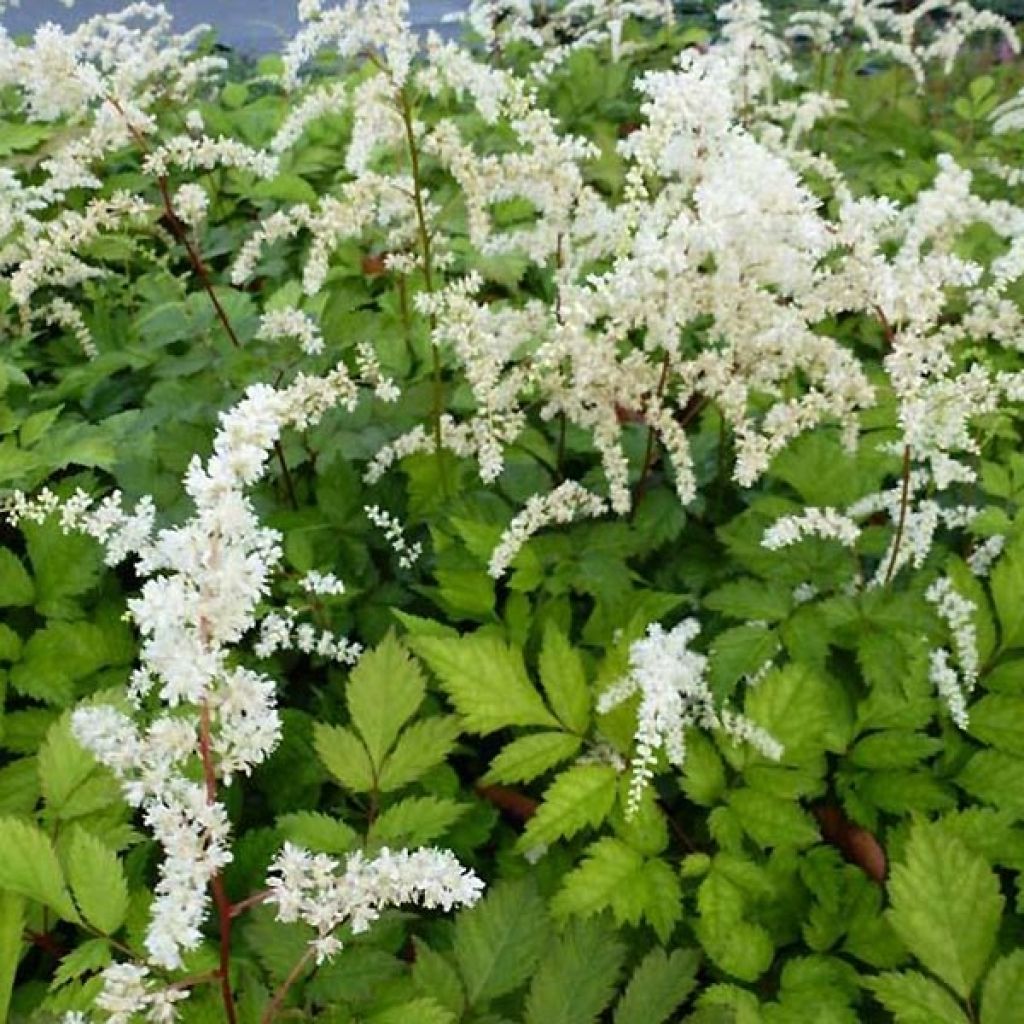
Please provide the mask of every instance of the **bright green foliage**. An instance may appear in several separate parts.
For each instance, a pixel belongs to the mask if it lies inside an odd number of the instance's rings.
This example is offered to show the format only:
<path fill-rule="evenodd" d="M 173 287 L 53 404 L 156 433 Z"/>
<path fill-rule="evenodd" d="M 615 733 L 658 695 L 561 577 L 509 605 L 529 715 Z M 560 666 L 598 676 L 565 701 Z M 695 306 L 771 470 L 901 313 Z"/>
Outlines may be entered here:
<path fill-rule="evenodd" d="M 878 999 L 894 1016 L 896 1024 L 967 1024 L 968 1019 L 954 997 L 944 986 L 916 971 L 904 971 L 885 974 L 871 980 L 869 984 Z"/>
<path fill-rule="evenodd" d="M 558 727 L 558 721 L 547 708 L 526 673 L 521 654 L 494 636 L 476 634 L 457 638 L 419 636 L 412 641 L 412 649 L 423 658 L 437 676 L 440 684 L 462 716 L 468 730 L 484 734 L 512 725 Z"/>
<path fill-rule="evenodd" d="M 314 206 L 352 181 L 344 156 L 353 118 L 350 111 L 312 122 L 270 182 L 237 170 L 170 174 L 169 187 L 198 182 L 210 196 L 210 218 L 193 236 L 242 345 L 234 349 L 164 217 L 101 238 L 83 256 L 106 273 L 82 284 L 82 311 L 101 352 L 85 360 L 57 324 L 24 325 L 0 274 L 0 504 L 13 488 L 154 497 L 161 526 L 189 515 L 180 480 L 193 453 L 208 456 L 217 417 L 251 385 L 356 360 L 354 345 L 368 339 L 403 393 L 394 404 L 364 394 L 355 410 L 284 435 L 268 476 L 250 495 L 262 520 L 280 533 L 286 571 L 264 595 L 266 611 L 290 602 L 315 629 L 365 645 L 351 668 L 306 649 L 258 657 L 245 637 L 236 662 L 275 679 L 284 737 L 267 763 L 223 789 L 235 859 L 223 875 L 232 903 L 265 889 L 267 862 L 285 841 L 334 857 L 430 844 L 450 848 L 487 883 L 481 903 L 455 915 L 390 910 L 327 963 L 302 968 L 279 1019 L 347 1024 L 1022 1024 L 1024 1012 L 1024 440 L 1020 402 L 978 418 L 977 482 L 925 495 L 946 511 L 962 503 L 982 508 L 955 544 L 942 527 L 925 562 L 872 587 L 894 529 L 886 513 L 866 520 L 853 548 L 811 538 L 777 552 L 762 543 L 768 525 L 807 506 L 838 508 L 902 483 L 892 395 L 881 371 L 893 325 L 844 310 L 812 327 L 861 360 L 878 393 L 856 452 L 826 423 L 779 452 L 756 485 L 741 489 L 730 476 L 737 441 L 700 388 L 685 416 L 699 498 L 681 506 L 673 461 L 647 431 L 652 381 L 610 427 L 621 432 L 633 515 L 550 525 L 530 537 L 502 580 L 488 574 L 488 561 L 506 526 L 530 499 L 571 478 L 607 497 L 591 437 L 528 400 L 527 423 L 493 486 L 451 451 L 402 457 L 378 483 L 366 482 L 366 463 L 386 441 L 430 424 L 436 402 L 459 418 L 471 402 L 447 340 L 432 337 L 421 268 L 403 274 L 376 267 L 396 242 L 382 230 L 339 241 L 322 295 L 304 294 L 305 231 L 268 247 L 249 286 L 230 284 L 229 265 L 259 221 L 298 201 Z M 140 645 L 123 613 L 139 582 L 130 564 L 107 568 L 98 544 L 50 521 L 3 529 L 0 556 L 0 1021 L 45 1024 L 94 1009 L 104 966 L 146 956 L 143 938 L 160 855 L 115 779 L 73 738 L 71 709 L 98 701 L 123 706 Z M 846 174 L 855 196 L 907 202 L 932 183 L 939 152 L 951 153 L 982 195 L 1017 199 L 991 166 L 1021 167 L 1021 132 L 993 136 L 990 115 L 1024 83 L 1019 66 L 972 52 L 950 74 L 923 87 L 884 58 L 869 62 L 843 38 L 838 51 L 797 61 L 797 80 L 778 84 L 780 132 L 788 131 L 787 106 L 823 84 L 847 105 L 805 135 Z M 623 26 L 623 52 L 581 51 L 535 88 L 562 130 L 594 142 L 596 155 L 581 166 L 588 185 L 616 204 L 627 186 L 620 144 L 644 121 L 635 75 L 672 67 L 683 47 L 707 42 L 711 4 L 686 3 L 676 28 Z M 658 750 L 639 803 L 629 814 L 638 699 L 598 715 L 598 696 L 629 673 L 630 646 L 655 621 L 667 629 L 693 615 L 716 711 L 742 712 L 784 747 L 779 763 L 709 727 L 688 729 L 681 769 Z M 469 237 L 469 214 L 435 152 L 421 154 L 422 181 L 445 235 L 433 286 L 476 269 L 486 309 L 554 308 L 557 261 L 535 266 L 518 251 L 480 253 Z M 231 975 L 241 1024 L 259 1024 L 270 999 L 308 950 L 309 931 L 261 904 L 237 914 Z M 277 89 L 280 57 L 253 64 L 231 55 L 228 76 L 193 98 L 211 133 L 264 145 L 307 94 Z M 945 645 L 960 670 L 953 634 L 924 594 L 941 575 L 970 603 L 979 670 L 965 730 L 955 727 L 930 675 L 932 652 Z M 80 127 L 63 119 L 27 123 L 0 94 L 0 159 L 39 176 L 54 145 Z M 261 315 L 294 306 L 317 320 L 328 348 L 320 363 L 256 336 Z M 1016 372 L 1015 355 L 970 336 L 949 347 L 956 367 Z M 123 146 L 104 190 L 157 195 L 132 145 Z M 508 128 L 459 109 L 459 133 L 482 151 L 510 153 Z M 218 984 L 200 983 L 181 1007 L 181 1024 L 224 1024 Z M 363 509 L 387 507 L 424 554 L 406 566 Z M 454 91 L 409 89 L 414 124 L 431 124 L 457 108 Z M 212 917 L 183 974 L 202 979 L 217 971 L 219 927 Z M 703 314 L 668 331 L 686 356 L 719 346 Z M 957 255 L 986 264 L 1006 250 L 994 231 L 981 227 L 962 238 Z M 835 216 L 843 202 L 829 176 L 808 173 L 808 202 Z M 347 593 L 310 596 L 297 582 L 309 570 L 336 571 Z M 501 223 L 530 225 L 536 212 L 514 199 L 489 210 Z M 318 64 L 317 84 L 358 83 L 343 61 Z M 160 105 L 156 137 L 180 131 L 184 105 Z M 528 47 L 494 50 L 494 67 L 533 67 Z M 987 572 L 971 567 L 979 546 L 998 535 L 1006 544 Z M 405 174 L 410 162 L 379 151 L 372 161 Z M 541 333 L 524 338 L 514 359 L 533 360 Z M 773 396 L 751 395 L 753 426 Z M 564 255 L 577 259 L 587 240 L 565 239 Z M 64 207 L 82 215 L 86 200 L 73 190 Z"/>
<path fill-rule="evenodd" d="M 75 828 L 68 852 L 67 874 L 75 901 L 84 919 L 104 934 L 111 935 L 121 927 L 127 914 L 129 898 L 127 883 L 120 863 L 115 853 L 98 838 L 81 828 Z"/>
<path fill-rule="evenodd" d="M 982 990 L 981 1003 L 981 1024 L 1012 1024 L 1024 1003 L 1024 951 L 1018 950 L 1003 957 L 994 964 L 985 979 Z"/>
<path fill-rule="evenodd" d="M 543 803 L 529 823 L 519 843 L 524 849 L 549 844 L 559 839 L 571 837 L 586 827 L 596 827 L 608 816 L 616 799 L 617 787 L 616 771 L 610 766 L 597 764 L 580 764 L 565 770 L 544 792 Z"/>
<path fill-rule="evenodd" d="M 52 843 L 40 829 L 14 818 L 0 819 L 0 889 L 17 894 L 44 904 L 68 921 L 77 921 L 78 917 L 67 888 L 62 870 Z"/>
<path fill-rule="evenodd" d="M 970 851 L 958 838 L 939 826 L 917 824 L 912 830 L 901 861 L 893 869 L 889 884 L 891 905 L 888 916 L 896 932 L 918 960 L 964 999 L 969 997 L 983 974 L 994 949 L 1004 903 L 996 876 L 981 856 Z"/>

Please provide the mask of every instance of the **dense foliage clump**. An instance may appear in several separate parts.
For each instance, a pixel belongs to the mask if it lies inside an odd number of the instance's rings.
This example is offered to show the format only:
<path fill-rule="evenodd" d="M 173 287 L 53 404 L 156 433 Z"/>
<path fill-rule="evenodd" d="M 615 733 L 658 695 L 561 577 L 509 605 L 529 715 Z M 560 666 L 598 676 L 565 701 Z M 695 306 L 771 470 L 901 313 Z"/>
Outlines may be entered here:
<path fill-rule="evenodd" d="M 0 698 L 0 1018 L 18 1022 L 433 1024 L 1019 1024 L 1024 1004 L 1024 456 L 1021 452 L 1024 387 L 1024 107 L 1016 31 L 990 5 L 842 0 L 787 14 L 754 0 L 717 4 L 715 23 L 678 18 L 668 2 L 471 3 L 458 41 L 413 34 L 401 0 L 300 1 L 300 31 L 276 58 L 230 63 L 200 31 L 178 36 L 164 8 L 147 4 L 19 41 L 0 32 Z"/>

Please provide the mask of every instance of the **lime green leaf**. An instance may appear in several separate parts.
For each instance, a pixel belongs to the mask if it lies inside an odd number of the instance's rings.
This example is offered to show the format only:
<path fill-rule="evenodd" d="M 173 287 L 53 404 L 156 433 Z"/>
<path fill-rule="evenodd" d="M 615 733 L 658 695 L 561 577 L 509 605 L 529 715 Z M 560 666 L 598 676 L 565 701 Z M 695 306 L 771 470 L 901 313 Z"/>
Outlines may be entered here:
<path fill-rule="evenodd" d="M 614 899 L 622 897 L 628 888 L 636 882 L 644 863 L 644 855 L 618 839 L 607 836 L 590 845 L 585 852 L 583 862 L 566 876 L 552 903 L 552 910 L 556 916 L 578 915 L 585 916 L 597 913 L 612 906 Z M 637 920 L 640 916 L 640 908 L 626 915 L 628 919 Z"/>
<path fill-rule="evenodd" d="M 614 1024 L 664 1024 L 695 987 L 699 956 L 695 950 L 678 949 L 668 955 L 663 949 L 655 948 L 650 951 L 634 972 L 626 989 L 615 1010 Z"/>
<path fill-rule="evenodd" d="M 583 662 L 579 653 L 571 647 L 566 637 L 553 623 L 549 622 L 545 629 L 538 665 L 541 683 L 550 705 L 559 719 L 569 730 L 583 734 L 589 725 L 591 710 L 591 695 L 587 683 Z"/>
<path fill-rule="evenodd" d="M 105 938 L 93 938 L 77 946 L 73 950 L 63 957 L 55 973 L 50 988 L 54 990 L 88 973 L 94 973 L 101 970 L 112 962 L 111 945 Z"/>
<path fill-rule="evenodd" d="M 681 784 L 683 791 L 692 802 L 705 807 L 715 806 L 726 789 L 725 766 L 712 740 L 701 733 L 691 730 L 687 736 L 687 750 Z"/>
<path fill-rule="evenodd" d="M 916 971 L 886 973 L 865 982 L 882 1005 L 894 1015 L 896 1024 L 968 1024 L 967 1018 L 950 992 L 937 982 Z"/>
<path fill-rule="evenodd" d="M 990 587 L 1000 625 L 1000 645 L 1003 650 L 1015 648 L 1024 644 L 1024 577 L 1024 552 L 1018 544 L 1007 551 L 992 569 L 990 580 Z"/>
<path fill-rule="evenodd" d="M 461 724 L 457 716 L 436 716 L 414 722 L 403 731 L 394 747 L 385 759 L 378 778 L 378 788 L 383 792 L 392 792 L 417 780 L 445 759 L 455 745 L 461 730 Z"/>
<path fill-rule="evenodd" d="M 650 922 L 661 939 L 665 940 L 681 914 L 681 889 L 675 873 L 662 861 L 656 858 L 646 859 L 641 853 L 617 838 L 605 837 L 588 847 L 583 862 L 565 877 L 562 888 L 556 895 L 552 905 L 553 912 L 560 917 L 575 915 L 586 917 L 610 908 L 618 924 L 636 924 L 645 919 Z"/>
<path fill-rule="evenodd" d="M 74 793 L 98 768 L 97 763 L 91 754 L 77 742 L 71 731 L 70 716 L 66 714 L 48 729 L 45 740 L 39 749 L 37 761 L 41 790 L 46 800 L 48 810 L 59 816 Z"/>
<path fill-rule="evenodd" d="M 283 815 L 276 820 L 277 827 L 285 838 L 298 845 L 311 850 L 331 854 L 340 854 L 348 852 L 357 842 L 357 833 L 350 826 L 339 820 L 322 813 L 305 811 Z"/>
<path fill-rule="evenodd" d="M 506 745 L 494 759 L 482 781 L 486 783 L 514 783 L 531 781 L 557 765 L 573 757 L 579 752 L 582 742 L 578 736 L 562 732 L 550 732 L 546 731 L 523 736 Z"/>
<path fill-rule="evenodd" d="M 901 730 L 888 730 L 869 734 L 857 742 L 848 755 L 850 762 L 860 767 L 880 771 L 885 771 L 915 767 L 919 762 L 932 756 L 943 748 L 941 740 L 921 733 Z"/>
<path fill-rule="evenodd" d="M 75 828 L 67 859 L 67 873 L 76 902 L 84 918 L 105 935 L 111 935 L 119 929 L 124 922 L 128 909 L 129 895 L 124 872 L 116 853 L 95 836 L 81 828 Z"/>
<path fill-rule="evenodd" d="M 422 997 L 387 1009 L 368 1018 L 368 1024 L 409 1024 L 414 1021 L 418 1024 L 454 1024 L 456 1018 L 454 1014 L 430 997 Z"/>
<path fill-rule="evenodd" d="M 434 950 L 417 936 L 414 940 L 415 954 L 412 970 L 413 983 L 419 993 L 432 998 L 461 1019 L 465 1007 L 465 993 L 457 971 L 446 956 Z"/>
<path fill-rule="evenodd" d="M 35 579 L 35 606 L 40 613 L 50 618 L 71 618 L 81 614 L 76 599 L 97 584 L 103 566 L 100 546 L 91 538 L 80 534 L 64 534 L 56 521 L 48 520 L 41 524 L 24 523 L 22 527 L 26 537 L 27 548 Z"/>
<path fill-rule="evenodd" d="M 35 587 L 29 574 L 22 563 L 13 552 L 5 548 L 0 548 L 0 607 L 31 605 L 35 598 Z"/>
<path fill-rule="evenodd" d="M 957 777 L 957 783 L 965 790 L 980 800 L 993 804 L 997 808 L 1013 813 L 1017 818 L 1024 818 L 1024 758 L 1018 758 L 998 750 L 985 749 L 976 752 Z"/>
<path fill-rule="evenodd" d="M 443 835 L 451 825 L 466 812 L 468 805 L 433 796 L 406 798 L 384 811 L 372 824 L 369 834 L 371 840 L 387 845 L 414 846 L 426 844 Z"/>
<path fill-rule="evenodd" d="M 48 906 L 67 921 L 78 922 L 79 918 L 64 881 L 64 877 L 54 849 L 48 837 L 38 828 L 18 819 L 4 817 L 0 822 L 0 889 L 13 892 Z"/>
<path fill-rule="evenodd" d="M 25 923 L 26 911 L 24 898 L 12 892 L 0 891 L 0 1020 L 7 1020 L 9 1007 L 22 948 L 22 939 Z"/>
<path fill-rule="evenodd" d="M 695 928 L 698 939 L 710 958 L 725 971 L 744 981 L 752 982 L 768 969 L 774 956 L 774 947 L 770 936 L 764 928 L 746 919 L 746 902 L 743 890 L 729 878 L 716 863 L 698 890 L 698 917 Z"/>
<path fill-rule="evenodd" d="M 373 767 L 368 752 L 359 738 L 348 728 L 315 723 L 314 728 L 314 746 L 321 761 L 334 778 L 344 787 L 356 793 L 369 792 L 374 788 L 375 783 Z"/>
<path fill-rule="evenodd" d="M 529 822 L 519 844 L 521 849 L 530 849 L 572 836 L 587 826 L 596 827 L 607 817 L 615 801 L 617 774 L 613 766 L 599 764 L 578 764 L 558 776 L 545 792 L 542 804 Z"/>
<path fill-rule="evenodd" d="M 572 921 L 559 938 L 547 952 L 532 982 L 526 1001 L 525 1024 L 594 1024 L 613 998 L 625 951 L 608 927 L 596 919 Z"/>
<path fill-rule="evenodd" d="M 982 990 L 980 1024 L 1017 1024 L 1024 1004 L 1024 950 L 1018 949 L 997 961 L 986 976 Z"/>
<path fill-rule="evenodd" d="M 453 947 L 470 1006 L 477 1007 L 516 989 L 528 979 L 534 970 L 547 943 L 550 927 L 543 900 L 530 880 L 522 879 L 514 882 L 498 883 L 474 908 L 460 913 L 456 921 Z"/>
<path fill-rule="evenodd" d="M 373 764 L 378 770 L 402 727 L 415 713 L 425 694 L 426 687 L 422 671 L 393 634 L 389 634 L 374 650 L 364 654 L 352 672 L 346 690 L 346 697 L 353 724 L 362 738 Z"/>
<path fill-rule="evenodd" d="M 483 735 L 511 725 L 534 725 L 557 728 L 559 723 L 550 712 L 528 678 L 520 652 L 494 636 L 477 634 L 456 639 L 430 636 L 415 636 L 410 643 L 414 651 L 426 661 L 464 719 L 467 729 Z"/>
<path fill-rule="evenodd" d="M 818 829 L 808 813 L 792 801 L 747 788 L 733 790 L 729 798 L 729 804 L 740 818 L 744 831 L 762 847 L 802 847 L 814 844 L 820 838 Z"/>
<path fill-rule="evenodd" d="M 979 740 L 1007 753 L 1024 757 L 1024 696 L 1001 694 L 989 694 L 970 706 L 968 731 Z"/>
<path fill-rule="evenodd" d="M 959 838 L 938 826 L 919 823 L 912 828 L 904 853 L 904 860 L 893 868 L 889 883 L 891 907 L 887 915 L 896 932 L 916 958 L 964 999 L 968 998 L 984 970 L 994 947 L 1004 902 L 997 877 L 981 856 L 969 850 Z"/>
<path fill-rule="evenodd" d="M 745 707 L 747 714 L 784 746 L 783 762 L 790 763 L 817 755 L 823 750 L 840 751 L 846 748 L 852 728 L 852 718 L 847 698 L 841 686 L 810 667 L 802 664 L 791 664 L 769 673 L 747 697 Z"/>

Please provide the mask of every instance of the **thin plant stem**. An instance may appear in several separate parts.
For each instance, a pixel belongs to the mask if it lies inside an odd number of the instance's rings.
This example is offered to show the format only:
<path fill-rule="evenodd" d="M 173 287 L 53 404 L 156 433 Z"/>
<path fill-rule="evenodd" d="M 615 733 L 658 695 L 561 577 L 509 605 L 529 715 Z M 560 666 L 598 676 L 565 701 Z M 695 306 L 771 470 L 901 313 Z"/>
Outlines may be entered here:
<path fill-rule="evenodd" d="M 232 909 L 225 890 L 222 876 L 218 870 L 213 876 L 210 883 L 219 921 L 219 974 L 222 999 L 228 1024 L 237 1024 L 235 1005 L 230 980 L 231 935 Z M 204 701 L 201 707 L 199 744 L 207 799 L 211 804 L 217 801 L 217 785 L 211 746 L 211 730 L 209 705 Z"/>
<path fill-rule="evenodd" d="M 279 1012 L 288 992 L 299 978 L 315 953 L 311 945 L 297 962 L 274 994 L 260 1019 L 260 1024 L 270 1024 Z"/>
<path fill-rule="evenodd" d="M 434 292 L 432 264 L 431 236 L 426 217 L 418 148 L 416 143 L 412 108 L 406 87 L 402 87 L 397 94 L 399 112 L 404 126 L 413 184 L 413 201 L 415 209 L 425 288 L 429 295 Z M 447 492 L 442 446 L 442 417 L 444 405 L 442 370 L 439 349 L 433 338 L 434 326 L 434 316 L 430 316 L 433 389 L 433 408 L 432 412 L 435 446 L 443 491 Z"/>
<path fill-rule="evenodd" d="M 653 466 L 656 436 L 654 426 L 649 423 L 645 453 L 641 473 L 636 486 L 634 499 L 630 513 L 631 520 L 646 490 L 648 478 Z M 659 405 L 667 384 L 670 362 L 670 354 L 666 351 L 663 358 L 660 375 L 656 391 L 656 397 Z"/>
<path fill-rule="evenodd" d="M 905 527 L 909 502 L 909 491 L 911 458 L 910 445 L 905 445 L 903 452 L 903 460 L 900 509 L 895 536 L 884 582 L 887 586 L 894 576 Z"/>
<path fill-rule="evenodd" d="M 193 270 L 212 306 L 216 316 L 232 346 L 238 349 L 243 347 L 236 331 L 216 292 L 212 278 L 199 250 L 190 237 L 187 228 L 175 210 L 166 175 L 158 175 L 156 179 L 162 202 L 166 221 L 173 236 L 183 247 Z M 274 451 L 282 474 L 282 478 L 289 501 L 294 510 L 299 508 L 291 474 L 280 442 L 275 440 Z M 132 123 L 116 97 L 108 96 L 107 100 L 124 120 L 133 138 L 143 153 L 149 154 L 150 148 L 145 138 Z"/>

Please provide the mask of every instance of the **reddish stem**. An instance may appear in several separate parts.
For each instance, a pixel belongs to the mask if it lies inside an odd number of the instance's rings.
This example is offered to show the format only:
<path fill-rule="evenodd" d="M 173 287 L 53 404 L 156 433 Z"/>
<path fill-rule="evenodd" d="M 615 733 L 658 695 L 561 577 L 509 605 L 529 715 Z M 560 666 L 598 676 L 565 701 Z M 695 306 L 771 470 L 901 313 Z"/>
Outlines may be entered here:
<path fill-rule="evenodd" d="M 219 921 L 219 974 L 222 999 L 228 1024 L 237 1024 L 234 1000 L 230 980 L 230 969 L 232 908 L 224 887 L 223 879 L 219 871 L 213 875 L 210 883 Z M 201 707 L 199 745 L 208 802 L 213 803 L 217 801 L 217 784 L 211 747 L 211 724 L 208 704 L 204 701 Z"/>

